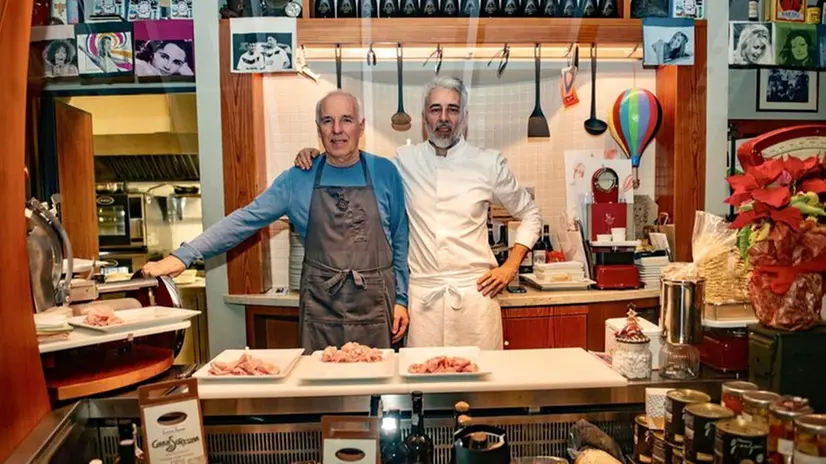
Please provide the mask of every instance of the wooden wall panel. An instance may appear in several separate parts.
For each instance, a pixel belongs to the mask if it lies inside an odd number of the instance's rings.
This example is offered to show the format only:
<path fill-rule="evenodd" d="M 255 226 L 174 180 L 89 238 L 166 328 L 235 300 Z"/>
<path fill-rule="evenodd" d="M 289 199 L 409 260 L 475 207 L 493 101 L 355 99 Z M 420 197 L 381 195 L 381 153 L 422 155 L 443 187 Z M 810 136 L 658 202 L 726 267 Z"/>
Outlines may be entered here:
<path fill-rule="evenodd" d="M 664 66 L 657 69 L 656 83 L 657 89 L 656 93 L 663 107 L 663 119 L 662 126 L 656 138 L 656 176 L 655 195 L 660 212 L 668 212 L 676 225 L 675 248 L 675 258 L 680 261 L 691 261 L 691 238 L 696 210 L 705 210 L 706 126 L 707 30 L 705 21 L 697 21 L 695 28 L 695 66 Z"/>
<path fill-rule="evenodd" d="M 0 23 L 0 55 L 3 61 L 3 71 L 0 75 L 0 125 L 3 129 L 3 143 L 0 147 L 0 208 L 0 260 L 6 268 L 0 281 L 0 394 L 0 461 L 4 461 L 49 410 L 49 404 L 37 344 L 32 315 L 33 311 L 26 245 L 26 224 L 23 210 L 26 199 L 25 162 L 26 92 L 32 0 L 0 0 L 0 9 L 3 13 Z"/>
<path fill-rule="evenodd" d="M 220 70 L 223 163 L 225 210 L 227 214 L 249 203 L 267 187 L 263 91 L 262 86 L 263 76 L 259 74 L 234 74 L 230 72 L 232 59 L 229 21 L 223 19 L 220 23 Z M 269 228 L 264 228 L 234 249 L 227 253 L 228 281 L 228 292 L 236 294 L 263 293 L 271 287 L 269 248 Z"/>
<path fill-rule="evenodd" d="M 61 220 L 71 241 L 74 258 L 95 259 L 99 254 L 94 165 L 94 144 L 91 114 L 66 104 L 58 102 L 55 106 L 56 136 L 59 188 L 62 198 Z"/>

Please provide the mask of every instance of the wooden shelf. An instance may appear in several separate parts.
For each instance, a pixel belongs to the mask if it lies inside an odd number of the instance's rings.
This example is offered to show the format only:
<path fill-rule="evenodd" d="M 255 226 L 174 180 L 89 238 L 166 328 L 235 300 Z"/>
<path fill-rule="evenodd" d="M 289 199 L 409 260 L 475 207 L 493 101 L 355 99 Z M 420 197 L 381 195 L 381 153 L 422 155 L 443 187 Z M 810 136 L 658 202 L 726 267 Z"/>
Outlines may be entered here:
<path fill-rule="evenodd" d="M 297 29 L 298 43 L 310 47 L 330 46 L 335 44 L 365 46 L 371 43 L 433 44 L 486 45 L 549 43 L 567 44 L 575 42 L 620 45 L 636 45 L 642 43 L 642 27 L 640 19 L 522 18 L 440 18 L 336 19 L 310 19 L 298 19 Z"/>

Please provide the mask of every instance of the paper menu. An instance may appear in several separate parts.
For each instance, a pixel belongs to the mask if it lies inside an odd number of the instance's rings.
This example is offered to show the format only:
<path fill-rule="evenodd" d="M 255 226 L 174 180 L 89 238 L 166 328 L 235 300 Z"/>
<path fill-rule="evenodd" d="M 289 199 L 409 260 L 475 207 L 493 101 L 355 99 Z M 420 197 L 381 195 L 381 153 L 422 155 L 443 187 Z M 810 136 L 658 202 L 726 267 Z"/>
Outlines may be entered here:
<path fill-rule="evenodd" d="M 592 177 L 597 170 L 603 167 L 614 169 L 620 180 L 620 200 L 633 205 L 634 199 L 633 177 L 630 159 L 618 158 L 616 150 L 593 149 L 595 150 L 567 150 L 564 154 L 565 165 L 566 209 L 569 219 L 578 218 L 586 222 L 587 218 L 583 218 L 581 207 L 585 199 L 592 190 Z"/>

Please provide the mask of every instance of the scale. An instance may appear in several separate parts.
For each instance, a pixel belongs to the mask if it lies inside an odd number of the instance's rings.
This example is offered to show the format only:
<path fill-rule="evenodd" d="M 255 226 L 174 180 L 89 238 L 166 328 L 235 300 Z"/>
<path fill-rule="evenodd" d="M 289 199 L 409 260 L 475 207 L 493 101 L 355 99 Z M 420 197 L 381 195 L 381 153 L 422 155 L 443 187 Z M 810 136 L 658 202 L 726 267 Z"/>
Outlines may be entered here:
<path fill-rule="evenodd" d="M 737 151 L 738 158 L 746 157 L 755 154 L 761 154 L 765 158 L 772 158 L 788 154 L 800 158 L 805 158 L 826 153 L 826 124 L 809 124 L 775 130 L 757 137 L 743 144 Z"/>
<path fill-rule="evenodd" d="M 594 172 L 591 180 L 593 203 L 589 205 L 590 232 L 592 260 L 594 264 L 593 277 L 596 282 L 595 286 L 600 289 L 634 289 L 640 287 L 639 271 L 634 263 L 634 258 L 637 242 L 600 243 L 596 241 L 598 235 L 605 234 L 610 235 L 612 228 L 627 228 L 628 207 L 626 203 L 620 201 L 619 190 L 619 176 L 612 168 L 603 167 Z"/>

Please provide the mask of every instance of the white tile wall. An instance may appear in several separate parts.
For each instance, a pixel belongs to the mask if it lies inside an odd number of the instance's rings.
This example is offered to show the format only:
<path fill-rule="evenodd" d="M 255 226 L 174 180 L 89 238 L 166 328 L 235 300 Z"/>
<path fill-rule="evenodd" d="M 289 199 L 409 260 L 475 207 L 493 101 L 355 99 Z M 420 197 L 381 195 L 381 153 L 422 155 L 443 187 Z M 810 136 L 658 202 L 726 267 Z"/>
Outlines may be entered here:
<path fill-rule="evenodd" d="M 559 92 L 561 61 L 543 63 L 541 86 L 542 108 L 551 126 L 550 140 L 529 140 L 526 136 L 528 118 L 534 106 L 533 62 L 511 62 L 501 79 L 497 79 L 494 67 L 488 68 L 486 61 L 444 62 L 441 74 L 461 76 L 469 86 L 470 94 L 468 139 L 470 143 L 502 151 L 520 182 L 533 187 L 544 218 L 565 210 L 564 167 L 563 151 L 571 149 L 617 148 L 609 132 L 597 137 L 585 133 L 582 124 L 589 117 L 591 84 L 589 62 L 582 60 L 576 86 L 581 103 L 570 109 L 563 109 Z M 404 108 L 413 118 L 413 129 L 398 133 L 390 127 L 390 118 L 396 111 L 397 88 L 395 62 L 380 62 L 376 68 L 368 68 L 361 62 L 345 62 L 342 88 L 361 98 L 367 125 L 362 145 L 366 151 L 388 157 L 409 138 L 415 144 L 424 138 L 421 128 L 422 91 L 424 83 L 433 77 L 432 67 L 423 68 L 420 62 L 405 62 L 404 83 Z M 270 181 L 292 165 L 296 154 L 302 147 L 319 146 L 314 119 L 315 103 L 327 92 L 335 89 L 334 67 L 328 62 L 312 62 L 310 67 L 323 76 L 318 83 L 300 75 L 266 76 L 264 86 L 268 160 L 267 170 Z M 628 88 L 637 86 L 655 91 L 655 72 L 641 69 L 640 63 L 627 61 L 601 61 L 598 68 L 597 115 L 604 121 L 618 94 Z M 286 232 L 272 237 L 271 250 L 274 287 L 288 286 L 289 245 Z M 637 194 L 654 196 L 654 144 L 643 155 L 639 176 L 642 184 Z"/>

